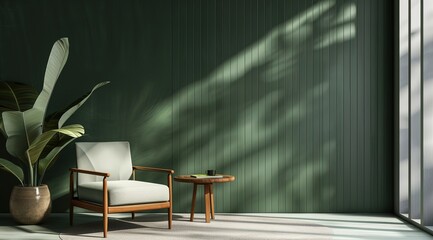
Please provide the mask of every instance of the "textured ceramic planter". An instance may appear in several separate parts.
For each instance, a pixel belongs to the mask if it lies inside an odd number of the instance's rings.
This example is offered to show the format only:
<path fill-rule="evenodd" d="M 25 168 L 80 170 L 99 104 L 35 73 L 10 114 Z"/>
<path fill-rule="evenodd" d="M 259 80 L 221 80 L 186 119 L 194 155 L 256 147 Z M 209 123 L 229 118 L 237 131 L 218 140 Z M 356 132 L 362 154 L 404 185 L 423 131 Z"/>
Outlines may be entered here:
<path fill-rule="evenodd" d="M 12 191 L 9 204 L 11 214 L 14 219 L 18 222 L 22 224 L 37 224 L 43 221 L 49 214 L 51 210 L 51 198 L 49 189 L 47 185 L 40 185 L 42 186 L 32 187 L 15 186 Z"/>

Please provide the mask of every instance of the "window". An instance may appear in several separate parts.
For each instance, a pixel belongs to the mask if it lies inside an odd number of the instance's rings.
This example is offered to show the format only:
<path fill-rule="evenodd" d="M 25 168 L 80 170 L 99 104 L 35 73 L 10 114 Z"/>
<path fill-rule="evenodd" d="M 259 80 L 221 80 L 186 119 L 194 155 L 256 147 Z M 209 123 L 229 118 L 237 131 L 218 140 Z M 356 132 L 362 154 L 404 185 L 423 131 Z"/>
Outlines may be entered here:
<path fill-rule="evenodd" d="M 426 29 L 433 29 L 433 0 L 399 0 L 399 7 L 399 165 L 399 203 L 398 210 L 401 215 L 421 225 L 423 228 L 433 230 L 433 32 Z"/>

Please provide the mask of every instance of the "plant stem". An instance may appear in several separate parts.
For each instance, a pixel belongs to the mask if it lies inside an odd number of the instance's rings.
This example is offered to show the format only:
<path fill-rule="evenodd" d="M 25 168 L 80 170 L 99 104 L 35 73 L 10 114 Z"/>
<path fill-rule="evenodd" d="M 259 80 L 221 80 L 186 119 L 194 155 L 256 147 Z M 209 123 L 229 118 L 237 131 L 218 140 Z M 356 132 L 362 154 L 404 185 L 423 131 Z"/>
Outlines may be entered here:
<path fill-rule="evenodd" d="M 44 176 L 45 172 L 43 172 L 40 177 L 37 183 L 38 183 L 38 187 L 40 185 L 42 185 L 42 180 Z"/>
<path fill-rule="evenodd" d="M 29 165 L 29 186 L 34 186 L 34 181 L 33 166 L 31 165 Z"/>
<path fill-rule="evenodd" d="M 34 183 L 37 187 L 38 183 L 38 170 L 39 160 L 38 160 L 35 165 L 34 168 Z"/>
<path fill-rule="evenodd" d="M 28 166 L 29 168 L 29 186 L 34 186 L 34 177 L 33 166 L 30 159 L 30 155 L 29 155 L 28 151 L 26 151 L 28 160 L 29 162 Z"/>

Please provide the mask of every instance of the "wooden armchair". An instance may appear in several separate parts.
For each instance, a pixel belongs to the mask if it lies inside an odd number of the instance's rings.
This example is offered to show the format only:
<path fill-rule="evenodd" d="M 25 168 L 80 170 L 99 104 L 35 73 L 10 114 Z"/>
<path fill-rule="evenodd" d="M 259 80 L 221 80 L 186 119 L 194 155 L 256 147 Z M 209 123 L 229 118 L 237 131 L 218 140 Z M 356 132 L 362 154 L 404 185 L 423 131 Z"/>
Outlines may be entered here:
<path fill-rule="evenodd" d="M 73 219 L 74 207 L 78 207 L 101 213 L 103 214 L 103 232 L 104 238 L 107 237 L 108 227 L 108 214 L 113 213 L 130 212 L 134 219 L 134 213 L 138 211 L 160 209 L 168 208 L 168 228 L 171 229 L 172 223 L 172 175 L 175 170 L 167 169 L 136 166 L 132 166 L 129 143 L 127 142 L 81 142 L 76 144 L 77 158 L 77 168 L 70 168 L 70 224 L 73 225 Z M 135 181 L 136 170 L 143 171 L 154 171 L 167 174 L 167 185 L 153 183 L 140 181 Z M 78 175 L 76 184 L 74 178 L 74 174 Z M 132 180 L 129 180 L 132 175 Z"/>

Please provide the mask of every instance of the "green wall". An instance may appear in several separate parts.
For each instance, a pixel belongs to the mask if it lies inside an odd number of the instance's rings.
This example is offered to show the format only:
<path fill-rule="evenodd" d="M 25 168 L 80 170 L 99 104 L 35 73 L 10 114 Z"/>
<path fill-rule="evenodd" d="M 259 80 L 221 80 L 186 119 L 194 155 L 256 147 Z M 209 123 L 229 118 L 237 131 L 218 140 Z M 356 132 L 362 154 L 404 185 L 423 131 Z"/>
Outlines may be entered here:
<path fill-rule="evenodd" d="M 216 0 L 172 1 L 83 1 L 66 2 L 46 1 L 0 1 L 0 79 L 28 82 L 41 87 L 45 66 L 51 46 L 60 37 L 69 36 L 71 46 L 69 59 L 60 78 L 49 107 L 54 111 L 86 92 L 97 82 L 110 80 L 111 84 L 98 91 L 69 122 L 85 124 L 87 134 L 81 141 L 127 140 L 131 142 L 135 164 L 173 168 L 177 174 L 198 173 L 210 168 L 238 177 L 235 182 L 215 186 L 216 212 L 390 212 L 393 208 L 393 54 L 392 1 L 361 0 L 313 1 Z M 74 149 L 72 144 L 49 173 L 45 182 L 51 187 L 56 212 L 67 211 L 68 168 L 74 166 Z M 174 187 L 174 212 L 189 212 L 192 190 L 191 185 L 175 182 Z M 0 212 L 8 212 L 8 197 L 15 180 L 5 173 L 0 172 Z M 203 209 L 201 188 L 198 209 Z M 0 151 L 5 157 L 4 143 Z M 157 175 L 148 175 L 149 179 L 156 179 Z"/>

